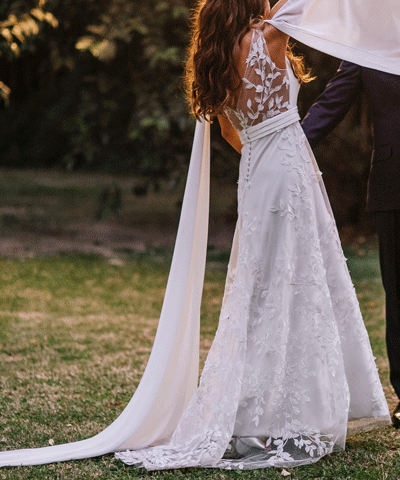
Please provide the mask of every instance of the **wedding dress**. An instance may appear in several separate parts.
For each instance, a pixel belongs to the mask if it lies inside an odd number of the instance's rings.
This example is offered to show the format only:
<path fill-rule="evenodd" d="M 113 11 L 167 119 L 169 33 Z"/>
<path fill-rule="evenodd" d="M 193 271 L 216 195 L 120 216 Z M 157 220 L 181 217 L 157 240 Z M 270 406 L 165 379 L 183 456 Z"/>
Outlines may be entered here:
<path fill-rule="evenodd" d="M 296 106 L 298 83 L 290 67 L 280 69 L 271 61 L 262 33 L 255 31 L 248 59 L 243 88 L 235 109 L 225 111 L 239 133 L 243 144 L 238 187 L 238 216 L 218 329 L 197 387 L 198 367 L 199 311 L 204 272 L 207 237 L 209 169 L 209 124 L 204 122 L 197 124 L 180 222 L 171 269 L 155 341 L 144 375 L 128 406 L 112 424 L 93 438 L 73 443 L 42 448 L 0 452 L 0 465 L 28 465 L 91 457 L 113 452 L 125 462 L 152 470 L 196 466 L 226 468 L 257 468 L 269 466 L 292 466 L 313 462 L 337 448 L 343 450 L 348 422 L 356 419 L 383 425 L 390 422 L 388 410 L 359 308 L 319 170 L 300 125 Z M 318 16 L 310 15 L 309 5 L 322 4 L 335 10 L 335 3 L 327 0 L 290 0 L 282 9 L 281 16 L 270 21 L 295 36 L 311 32 L 309 44 L 313 43 L 313 21 L 318 25 Z M 345 49 L 347 61 L 356 52 L 362 65 L 376 60 L 383 71 L 400 70 L 392 46 L 383 54 L 372 51 L 380 42 L 378 35 L 375 43 L 367 36 L 364 51 L 358 44 L 360 36 L 354 36 Z M 333 20 L 330 39 L 314 36 L 322 51 L 337 42 L 337 53 L 345 40 L 336 35 Z M 357 25 L 357 19 L 345 17 L 345 22 Z M 359 5 L 351 0 L 343 0 L 343 5 Z M 392 5 L 392 0 L 382 0 L 384 5 Z"/>
<path fill-rule="evenodd" d="M 270 466 L 292 466 L 313 462 L 336 449 L 344 449 L 348 419 L 370 418 L 377 424 L 389 423 L 389 413 L 368 339 L 320 174 L 300 125 L 296 106 L 299 84 L 288 64 L 286 69 L 279 69 L 271 60 L 262 31 L 253 31 L 253 38 L 236 110 L 226 109 L 227 115 L 239 133 L 243 146 L 239 170 L 238 195 L 238 219 L 218 329 L 197 388 L 168 445 L 117 453 L 117 457 L 127 463 L 154 469 L 196 466 L 226 468 L 258 468 Z"/>

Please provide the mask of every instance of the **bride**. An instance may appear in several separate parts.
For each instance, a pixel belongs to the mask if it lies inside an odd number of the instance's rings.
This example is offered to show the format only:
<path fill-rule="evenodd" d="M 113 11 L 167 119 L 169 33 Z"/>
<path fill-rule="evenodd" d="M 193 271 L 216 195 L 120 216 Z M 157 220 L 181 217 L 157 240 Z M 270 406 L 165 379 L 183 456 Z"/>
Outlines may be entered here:
<path fill-rule="evenodd" d="M 194 19 L 191 52 L 188 62 L 188 82 L 192 108 L 198 123 L 175 252 L 155 343 L 143 378 L 131 401 L 117 420 L 105 430 L 91 439 L 65 445 L 0 453 L 0 465 L 30 465 L 99 455 L 113 451 L 124 462 L 152 470 L 196 466 L 232 469 L 284 466 L 289 467 L 313 462 L 335 450 L 344 449 L 348 425 L 358 420 L 376 427 L 391 422 L 368 338 L 340 244 L 335 224 L 319 171 L 300 125 L 296 104 L 300 80 L 308 79 L 301 65 L 288 51 L 288 35 L 292 27 L 284 19 L 278 31 L 275 21 L 289 3 L 296 5 L 300 0 L 281 0 L 272 10 L 265 0 L 201 0 Z M 238 217 L 218 328 L 197 388 L 199 307 L 203 280 L 207 224 L 208 144 L 208 118 L 219 118 L 224 137 L 241 153 L 238 187 Z M 301 0 L 309 4 L 319 0 Z"/>

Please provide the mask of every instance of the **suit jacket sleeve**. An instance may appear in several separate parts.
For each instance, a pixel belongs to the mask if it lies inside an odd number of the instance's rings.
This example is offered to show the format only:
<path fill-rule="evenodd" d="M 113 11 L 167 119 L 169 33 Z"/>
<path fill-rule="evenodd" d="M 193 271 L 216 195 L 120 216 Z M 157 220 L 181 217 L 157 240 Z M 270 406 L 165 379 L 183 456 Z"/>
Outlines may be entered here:
<path fill-rule="evenodd" d="M 314 146 L 321 140 L 327 136 L 341 121 L 352 106 L 362 90 L 361 75 L 361 69 L 359 66 L 349 62 L 343 61 L 340 66 L 337 72 L 323 92 L 309 110 L 302 123 L 303 129 L 311 145 Z"/>

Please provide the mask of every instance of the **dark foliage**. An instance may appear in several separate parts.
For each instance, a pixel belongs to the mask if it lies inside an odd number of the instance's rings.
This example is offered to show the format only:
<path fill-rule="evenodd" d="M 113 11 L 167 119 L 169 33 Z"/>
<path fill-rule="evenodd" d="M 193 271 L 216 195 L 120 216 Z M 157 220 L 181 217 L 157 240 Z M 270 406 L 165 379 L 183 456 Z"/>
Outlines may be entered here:
<path fill-rule="evenodd" d="M 27 167 L 96 170 L 152 176 L 176 176 L 185 172 L 190 152 L 194 123 L 183 98 L 182 85 L 183 65 L 188 38 L 188 24 L 192 0 L 4 0 L 0 6 L 0 94 L 4 100 L 0 115 L 1 132 L 0 143 L 1 166 L 21 168 Z M 328 189 L 339 224 L 364 222 L 365 193 L 370 153 L 370 129 L 365 107 L 361 100 L 342 124 L 315 152 Z M 301 114 L 305 113 L 337 68 L 339 61 L 300 45 L 296 49 L 303 53 L 318 79 L 302 88 L 299 107 Z M 236 181 L 238 156 L 220 139 L 217 125 L 213 125 L 213 141 L 212 174 L 222 182 Z"/>

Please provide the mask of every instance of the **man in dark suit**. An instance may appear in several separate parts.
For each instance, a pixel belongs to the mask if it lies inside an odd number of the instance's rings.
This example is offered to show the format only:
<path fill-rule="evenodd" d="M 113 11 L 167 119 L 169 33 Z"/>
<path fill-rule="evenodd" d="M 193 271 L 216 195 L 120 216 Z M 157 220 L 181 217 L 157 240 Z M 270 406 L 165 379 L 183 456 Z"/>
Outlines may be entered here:
<path fill-rule="evenodd" d="M 390 380 L 400 400 L 400 76 L 389 74 L 358 66 L 348 62 L 342 62 L 337 73 L 309 111 L 301 124 L 310 143 L 313 147 L 339 124 L 360 94 L 364 91 L 372 119 L 374 144 L 367 194 L 367 210 L 374 213 L 379 241 L 380 264 L 383 284 L 386 295 L 386 339 L 390 370 Z M 393 413 L 392 420 L 394 428 L 400 428 L 400 401 Z"/>

